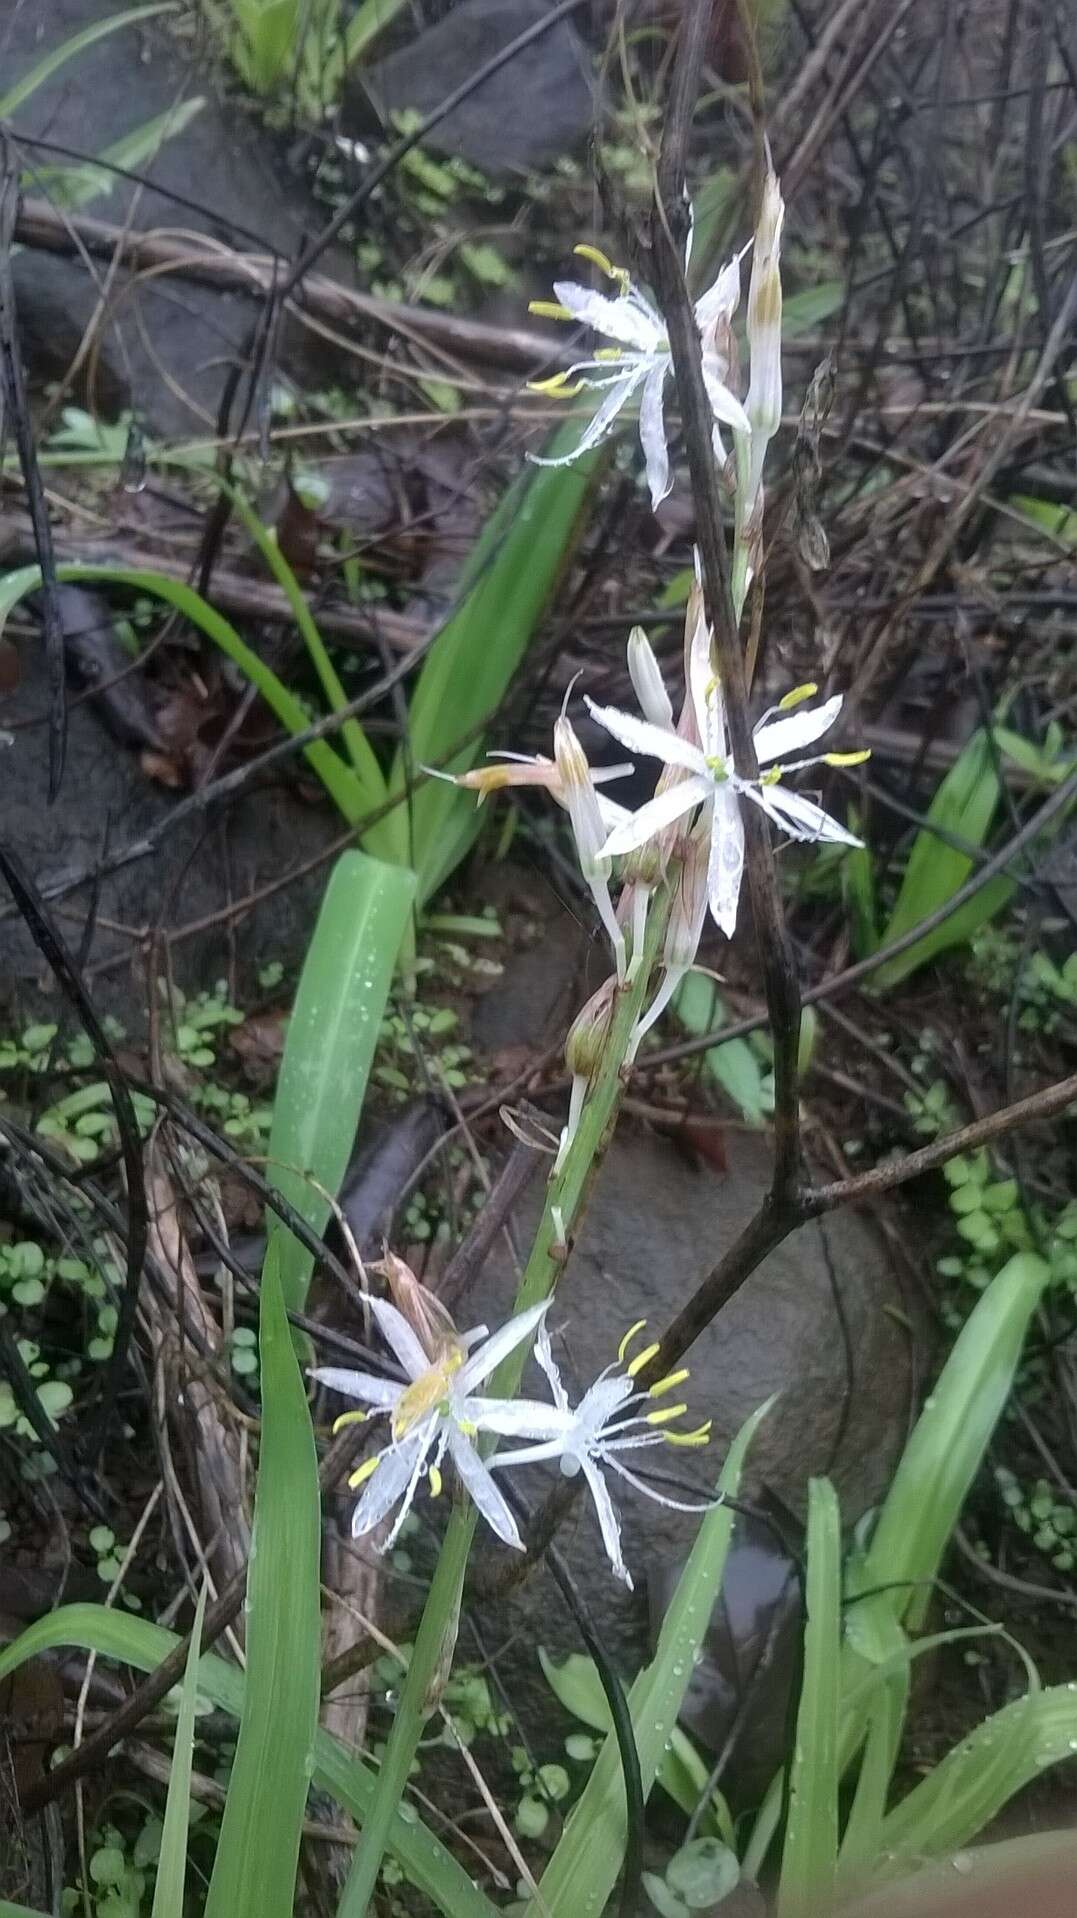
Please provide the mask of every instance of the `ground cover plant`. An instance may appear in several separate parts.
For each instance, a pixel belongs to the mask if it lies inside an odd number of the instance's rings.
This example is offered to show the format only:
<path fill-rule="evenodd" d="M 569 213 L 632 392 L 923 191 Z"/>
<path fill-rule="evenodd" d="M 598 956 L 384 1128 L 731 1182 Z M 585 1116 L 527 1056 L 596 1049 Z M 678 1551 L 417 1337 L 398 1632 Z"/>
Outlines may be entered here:
<path fill-rule="evenodd" d="M 520 23 L 427 112 L 385 119 L 371 148 L 341 130 L 348 75 L 380 34 L 408 41 L 396 9 L 144 8 L 73 34 L 14 80 L 0 207 L 0 340 L 14 515 L 0 594 L 12 764 L 32 755 L 39 797 L 0 826 L 12 982 L 0 1036 L 0 1598 L 4 1608 L 0 1911 L 110 1914 L 448 1913 L 448 1918 L 772 1909 L 783 1918 L 933 1896 L 942 1877 L 991 1882 L 1000 1816 L 1016 1806 L 1023 1869 L 1057 1861 L 1076 1740 L 1072 1338 L 1075 1293 L 1072 667 L 1068 655 L 1072 417 L 1072 60 L 1062 20 L 1011 8 L 972 42 L 962 21 L 693 5 L 674 22 L 616 14 L 595 65 L 614 97 L 587 169 L 563 156 L 502 187 L 480 221 L 483 172 L 437 158 L 437 129 L 571 18 L 568 4 Z M 59 72 L 135 27 L 199 58 L 269 141 L 290 121 L 359 170 L 328 177 L 332 216 L 289 254 L 89 222 L 84 197 L 196 136 L 207 93 L 64 165 L 64 240 L 33 200 L 18 114 Z M 224 279 L 250 303 L 205 433 L 176 436 L 73 387 L 110 335 L 111 278 L 63 377 L 26 389 L 24 255 L 49 239 L 132 275 Z M 705 1339 L 747 1306 L 765 1351 L 777 1255 L 834 1310 L 801 1331 L 791 1367 L 732 1415 Z M 888 1313 L 911 1367 L 900 1434 L 878 1435 L 870 1493 L 847 1470 L 859 1335 Z M 646 1252 L 593 1224 L 626 1143 L 657 1157 Z M 745 1679 L 737 1584 L 761 1536 L 792 1598 Z M 838 1221 L 871 1207 L 888 1228 L 869 1256 L 906 1270 L 900 1306 L 837 1266 Z M 288 326 L 354 329 L 351 390 L 282 370 Z M 247 840 L 225 852 L 226 900 L 180 910 L 225 821 L 247 807 Z M 797 1422 L 828 1344 L 841 1346 L 845 1395 L 823 1437 Z M 952 98 L 993 141 L 989 186 L 946 128 Z M 586 1270 L 604 1358 L 591 1368 L 570 1316 Z M 48 809 L 77 783 L 90 826 L 60 848 Z M 305 883 L 291 943 L 241 944 Z M 486 1002 L 527 972 L 531 997 L 515 1029 Z M 710 1675 L 720 1619 L 735 1677 L 722 1719 Z M 358 295 L 328 270 L 337 241 L 358 273 L 400 276 Z M 897 82 L 906 115 L 945 150 L 937 178 L 891 106 Z M 510 300 L 511 319 L 450 309 L 465 286 Z M 687 1157 L 699 1219 L 660 1208 Z M 785 1659 L 769 1739 L 750 1708 Z M 184 963 L 205 937 L 221 937 L 223 977 Z M 715 1180 L 731 1215 L 712 1244 L 701 1222 Z M 143 917 L 122 886 L 161 862 Z M 825 210 L 838 181 L 856 185 L 842 232 Z M 96 781 L 124 776 L 98 833 Z M 510 1609 L 537 1587 L 541 1638 Z M 620 1310 L 642 1262 L 646 1315 Z"/>

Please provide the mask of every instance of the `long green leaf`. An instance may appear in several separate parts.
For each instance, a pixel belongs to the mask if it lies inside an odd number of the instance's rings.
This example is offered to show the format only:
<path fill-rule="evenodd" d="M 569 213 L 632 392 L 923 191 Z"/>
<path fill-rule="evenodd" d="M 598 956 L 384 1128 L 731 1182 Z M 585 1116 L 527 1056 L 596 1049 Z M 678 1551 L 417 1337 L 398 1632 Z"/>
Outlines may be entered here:
<path fill-rule="evenodd" d="M 809 1482 L 804 1673 L 799 1704 L 792 1768 L 790 1812 L 784 1844 L 778 1902 L 778 1918 L 806 1918 L 829 1905 L 833 1895 L 838 1843 L 838 1721 L 839 1717 L 842 1555 L 838 1499 L 830 1481 L 814 1479 Z"/>
<path fill-rule="evenodd" d="M 294 735 L 306 730 L 309 720 L 307 712 L 226 619 L 216 612 L 193 588 L 152 570 L 64 562 L 55 568 L 59 581 L 92 582 L 126 587 L 152 595 L 177 609 L 240 667 L 287 730 Z M 304 755 L 349 824 L 360 820 L 365 809 L 362 789 L 354 773 L 323 740 L 305 746 Z M 41 585 L 40 567 L 32 565 L 10 572 L 0 582 L 0 632 L 16 603 Z"/>
<path fill-rule="evenodd" d="M 0 1918 L 47 1918 L 47 1915 L 28 1907 L 5 1900 L 0 1899 Z"/>
<path fill-rule="evenodd" d="M 460 604 L 431 646 L 410 702 L 407 749 L 396 754 L 389 782 L 390 798 L 406 793 L 410 777 L 425 764 L 456 772 L 468 770 L 484 752 L 482 729 L 500 706 L 583 529 L 585 507 L 603 456 L 596 453 L 568 469 L 527 468 L 509 488 L 472 553 L 459 587 Z M 433 894 L 474 838 L 479 822 L 474 795 L 430 778 L 372 829 L 365 842 L 372 852 L 395 863 L 412 864 L 417 872 L 420 907 Z M 556 435 L 546 451 L 557 458 L 577 443 L 580 427 L 573 421 Z"/>
<path fill-rule="evenodd" d="M 77 32 L 47 54 L 0 98 L 0 119 L 10 118 L 21 104 L 69 60 L 77 56 L 97 41 L 116 31 L 163 13 L 177 10 L 172 0 L 167 4 L 155 4 L 118 12 Z"/>
<path fill-rule="evenodd" d="M 354 851 L 343 853 L 333 869 L 303 967 L 290 1022 L 275 1097 L 269 1147 L 269 1175 L 274 1185 L 317 1233 L 323 1231 L 351 1153 L 397 956 L 414 907 L 414 875 Z M 314 1258 L 273 1215 L 268 1222 L 271 1239 L 279 1243 L 281 1284 L 288 1309 L 302 1310 Z"/>
<path fill-rule="evenodd" d="M 730 1507 L 719 1503 L 704 1519 L 663 1622 L 654 1659 L 632 1684 L 629 1703 L 645 1795 L 651 1791 L 671 1731 L 676 1723 L 710 1616 L 721 1586 L 734 1518 Z M 626 1844 L 626 1802 L 618 1746 L 612 1734 L 607 1740 L 539 1884 L 539 1901 L 549 1918 L 599 1917 L 614 1887 Z M 747 1448 L 770 1404 L 766 1404 L 747 1420 L 730 1447 L 719 1481 L 719 1492 L 735 1497 Z"/>
<path fill-rule="evenodd" d="M 155 157 L 161 146 L 184 130 L 204 107 L 205 99 L 199 96 L 169 108 L 102 150 L 95 160 L 76 166 L 38 172 L 38 179 L 44 175 L 50 199 L 65 207 L 80 208 L 111 192 L 118 184 L 118 174 L 111 169 L 133 170 L 143 168 Z"/>
<path fill-rule="evenodd" d="M 30 1658 L 60 1647 L 79 1648 L 150 1672 L 177 1646 L 177 1635 L 162 1627 L 103 1606 L 87 1604 L 63 1607 L 28 1627 L 13 1644 L 0 1650 L 0 1681 Z M 449 1918 L 496 1918 L 495 1909 L 441 1843 L 417 1819 L 397 1814 L 390 1825 L 389 1848 L 412 1883 Z M 314 1739 L 312 1783 L 327 1792 L 360 1824 L 366 1820 L 377 1784 L 377 1772 L 321 1730 Z M 243 1711 L 244 1674 L 213 1654 L 203 1654 L 199 1664 L 199 1690 L 217 1706 L 238 1718 Z"/>
<path fill-rule="evenodd" d="M 344 31 L 345 64 L 350 68 L 392 22 L 404 7 L 406 0 L 362 0 L 349 19 Z"/>
<path fill-rule="evenodd" d="M 190 1803 L 190 1790 L 197 1701 L 198 1668 L 207 1591 L 204 1583 L 197 1605 L 177 1718 L 152 1907 L 152 1918 L 183 1918 Z"/>
<path fill-rule="evenodd" d="M 953 895 L 969 879 L 973 858 L 944 843 L 929 827 L 935 825 L 976 847 L 984 844 L 1001 794 L 987 736 L 981 729 L 973 735 L 939 786 L 926 815 L 929 823 L 916 835 L 895 905 L 879 944 L 885 946 L 903 935 Z M 1001 877 L 988 882 L 973 899 L 907 950 L 879 968 L 873 979 L 878 990 L 886 990 L 901 982 L 938 953 L 965 942 L 1012 897 L 1014 881 Z"/>

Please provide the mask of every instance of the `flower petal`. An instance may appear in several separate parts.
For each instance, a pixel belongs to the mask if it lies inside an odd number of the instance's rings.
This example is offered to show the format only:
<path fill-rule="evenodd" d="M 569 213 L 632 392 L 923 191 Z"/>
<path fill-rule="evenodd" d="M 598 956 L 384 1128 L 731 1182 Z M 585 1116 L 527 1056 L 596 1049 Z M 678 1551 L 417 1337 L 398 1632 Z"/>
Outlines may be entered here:
<path fill-rule="evenodd" d="M 581 1462 L 596 1509 L 603 1542 L 615 1576 L 631 1591 L 634 1583 L 622 1555 L 620 1523 L 607 1487 L 600 1471 L 586 1455 Z"/>
<path fill-rule="evenodd" d="M 713 791 L 712 780 L 702 775 L 692 775 L 672 784 L 643 805 L 610 835 L 602 849 L 603 857 L 621 856 L 643 845 L 680 817 L 707 799 Z"/>
<path fill-rule="evenodd" d="M 643 385 L 639 417 L 639 435 L 644 458 L 653 511 L 667 497 L 672 488 L 663 406 L 663 390 L 669 362 L 662 361 L 648 373 Z"/>
<path fill-rule="evenodd" d="M 528 1399 L 500 1400 L 472 1396 L 463 1401 L 457 1409 L 461 1418 L 483 1430 L 506 1436 L 516 1436 L 542 1442 L 562 1437 L 574 1425 L 574 1415 L 567 1409 Z"/>
<path fill-rule="evenodd" d="M 627 648 L 627 665 L 634 692 L 644 717 L 653 724 L 664 730 L 674 730 L 673 708 L 658 661 L 645 631 L 641 626 L 635 626 L 630 633 Z"/>
<path fill-rule="evenodd" d="M 671 730 L 667 730 L 617 708 L 602 706 L 585 696 L 585 704 L 596 721 L 629 749 L 698 774 L 706 774 L 706 762 L 700 749 Z"/>
<path fill-rule="evenodd" d="M 370 1308 L 384 1337 L 409 1379 L 413 1381 L 429 1369 L 431 1361 L 414 1331 L 400 1311 L 387 1300 L 371 1297 L 369 1301 Z"/>
<path fill-rule="evenodd" d="M 369 1406 L 380 1409 L 393 1409 L 405 1389 L 401 1384 L 361 1372 L 329 1367 L 311 1369 L 309 1376 L 324 1386 Z"/>
<path fill-rule="evenodd" d="M 573 282 L 554 282 L 554 292 L 557 300 L 579 321 L 590 326 L 605 336 L 644 354 L 652 354 L 665 348 L 665 330 L 659 318 L 637 292 L 630 296 L 613 298 Z"/>
<path fill-rule="evenodd" d="M 610 387 L 572 452 L 558 457 L 548 457 L 528 453 L 529 460 L 536 465 L 551 467 L 561 467 L 569 465 L 600 442 L 610 430 L 622 409 L 632 397 L 648 369 L 645 363 L 635 364 L 625 376 Z"/>
<path fill-rule="evenodd" d="M 555 1406 L 562 1411 L 568 1411 L 570 1402 L 568 1395 L 563 1383 L 558 1365 L 554 1357 L 549 1331 L 548 1322 L 544 1321 L 536 1337 L 534 1356 L 538 1364 L 547 1377 Z"/>
<path fill-rule="evenodd" d="M 713 919 L 728 940 L 735 931 L 745 853 L 744 826 L 736 794 L 729 786 L 715 794 L 707 884 L 708 898 Z"/>
<path fill-rule="evenodd" d="M 702 370 L 704 383 L 714 419 L 746 434 L 751 430 L 747 414 L 739 399 L 704 364 Z"/>
<path fill-rule="evenodd" d="M 386 1448 L 353 1511 L 351 1525 L 352 1537 L 357 1538 L 367 1535 L 392 1508 L 413 1487 L 406 1501 L 410 1504 L 414 1486 L 417 1482 L 416 1472 L 425 1457 L 436 1431 L 437 1420 L 428 1420 L 401 1442 Z"/>
<path fill-rule="evenodd" d="M 548 1310 L 549 1300 L 543 1302 L 511 1318 L 485 1342 L 483 1346 L 469 1357 L 456 1376 L 454 1397 L 466 1397 L 474 1387 L 486 1379 L 504 1357 L 529 1336 Z"/>
<path fill-rule="evenodd" d="M 741 276 L 740 271 L 742 254 L 738 253 L 722 266 L 710 287 L 705 290 L 695 304 L 695 317 L 701 333 L 719 317 L 731 319 L 739 303 L 741 287 Z"/>
<path fill-rule="evenodd" d="M 525 1549 L 515 1518 L 503 1495 L 496 1485 L 489 1470 L 465 1437 L 456 1427 L 449 1427 L 448 1449 L 458 1474 L 476 1507 L 494 1532 L 506 1544 L 520 1550 Z"/>
<path fill-rule="evenodd" d="M 833 726 L 841 711 L 843 697 L 839 693 L 819 705 L 798 709 L 760 726 L 753 734 L 757 759 L 761 766 L 778 760 L 815 742 Z"/>
<path fill-rule="evenodd" d="M 743 789 L 746 796 L 752 799 L 794 838 L 809 841 L 823 841 L 859 847 L 864 843 L 828 815 L 822 807 L 787 788 L 779 785 L 758 788 L 746 785 Z"/>

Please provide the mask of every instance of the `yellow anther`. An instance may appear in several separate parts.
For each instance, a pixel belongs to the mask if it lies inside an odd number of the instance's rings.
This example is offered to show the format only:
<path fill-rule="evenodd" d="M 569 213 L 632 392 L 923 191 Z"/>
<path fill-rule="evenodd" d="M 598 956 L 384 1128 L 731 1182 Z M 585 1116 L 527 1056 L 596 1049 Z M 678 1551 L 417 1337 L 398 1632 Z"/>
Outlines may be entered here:
<path fill-rule="evenodd" d="M 871 756 L 871 749 L 862 749 L 857 751 L 841 752 L 831 752 L 824 755 L 824 760 L 827 765 L 833 767 L 852 767 L 866 762 Z"/>
<path fill-rule="evenodd" d="M 364 1422 L 372 1416 L 372 1412 L 367 1410 L 353 1410 L 340 1415 L 334 1422 L 331 1429 L 333 1437 L 342 1429 L 354 1424 Z"/>
<path fill-rule="evenodd" d="M 789 711 L 808 699 L 817 695 L 819 689 L 817 684 L 813 682 L 808 682 L 794 688 L 783 697 L 778 703 L 778 711 Z"/>
<path fill-rule="evenodd" d="M 630 283 L 630 276 L 626 270 L 613 264 L 606 254 L 596 247 L 586 243 L 579 243 L 574 248 L 574 253 L 596 265 L 607 277 L 620 285 L 622 292 L 626 291 Z"/>
<path fill-rule="evenodd" d="M 688 1409 L 687 1404 L 682 1403 L 660 1409 L 646 1415 L 647 1422 L 653 1425 L 661 1425 L 669 1422 L 685 1414 Z"/>
<path fill-rule="evenodd" d="M 648 1396 L 652 1398 L 658 1398 L 682 1383 L 689 1377 L 689 1368 L 683 1368 L 666 1376 L 657 1382 L 648 1389 Z"/>
<path fill-rule="evenodd" d="M 431 1466 L 428 1475 L 431 1496 L 436 1498 L 441 1495 L 443 1488 L 443 1480 L 441 1472 L 437 1466 Z"/>
<path fill-rule="evenodd" d="M 477 1436 L 478 1432 L 478 1427 L 471 1421 L 464 1419 L 459 1419 L 457 1422 L 459 1431 L 469 1438 L 473 1438 Z"/>
<path fill-rule="evenodd" d="M 679 1432 L 667 1431 L 663 1435 L 667 1443 L 683 1446 L 704 1446 L 709 1442 L 712 1421 L 708 1420 L 702 1425 L 691 1432 Z"/>
<path fill-rule="evenodd" d="M 571 321 L 574 317 L 568 309 L 558 302 L 539 300 L 534 300 L 529 303 L 529 312 L 535 316 L 550 319 Z"/>
<path fill-rule="evenodd" d="M 381 1460 L 381 1454 L 376 1454 L 364 1462 L 356 1471 L 351 1474 L 348 1480 L 349 1487 L 354 1490 L 368 1480 L 373 1474 Z"/>
<path fill-rule="evenodd" d="M 646 1319 L 640 1319 L 628 1329 L 618 1347 L 618 1359 L 624 1363 L 628 1349 L 639 1332 L 645 1328 Z"/>
<path fill-rule="evenodd" d="M 617 361 L 623 358 L 623 352 L 621 348 L 616 346 L 606 346 L 595 349 L 594 358 L 599 361 L 608 362 Z"/>
<path fill-rule="evenodd" d="M 583 390 L 583 383 L 579 381 L 567 385 L 567 375 L 562 372 L 545 379 L 527 382 L 527 390 L 546 396 L 569 398 L 574 397 Z"/>
<path fill-rule="evenodd" d="M 779 764 L 771 767 L 761 774 L 760 783 L 762 787 L 769 787 L 778 784 L 782 778 L 784 769 Z"/>
<path fill-rule="evenodd" d="M 636 1355 L 627 1367 L 627 1373 L 630 1378 L 635 1378 L 642 1369 L 656 1356 L 660 1349 L 659 1342 L 654 1342 Z"/>

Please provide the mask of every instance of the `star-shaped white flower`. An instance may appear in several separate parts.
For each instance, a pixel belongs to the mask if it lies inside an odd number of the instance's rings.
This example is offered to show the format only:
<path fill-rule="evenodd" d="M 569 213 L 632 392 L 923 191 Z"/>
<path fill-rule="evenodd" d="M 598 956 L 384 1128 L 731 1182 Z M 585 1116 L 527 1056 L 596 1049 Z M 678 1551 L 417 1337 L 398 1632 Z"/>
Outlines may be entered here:
<path fill-rule="evenodd" d="M 710 1421 L 692 1431 L 672 1431 L 669 1426 L 687 1411 L 686 1404 L 660 1405 L 645 1413 L 635 1409 L 658 1400 L 688 1377 L 683 1368 L 642 1391 L 634 1379 L 657 1352 L 657 1345 L 647 1346 L 628 1362 L 628 1346 L 644 1326 L 641 1320 L 626 1334 L 619 1351 L 620 1363 L 606 1368 L 573 1409 L 556 1364 L 545 1325 L 536 1338 L 535 1357 L 548 1378 L 554 1402 L 549 1406 L 520 1399 L 493 1416 L 487 1428 L 533 1439 L 538 1442 L 497 1455 L 492 1464 L 498 1469 L 556 1459 L 564 1476 L 583 1473 L 595 1505 L 603 1542 L 615 1576 L 632 1590 L 632 1580 L 621 1550 L 620 1524 L 603 1472 L 612 1471 L 646 1496 L 671 1509 L 694 1512 L 710 1509 L 704 1504 L 687 1504 L 669 1497 L 642 1481 L 623 1462 L 624 1455 L 667 1444 L 698 1447 L 709 1439 Z"/>
<path fill-rule="evenodd" d="M 574 250 L 595 263 L 621 290 L 613 298 L 573 282 L 555 282 L 556 303 L 533 302 L 530 309 L 540 315 L 585 323 L 614 344 L 545 381 L 532 382 L 532 390 L 567 398 L 583 388 L 604 394 L 573 453 L 555 459 L 529 455 L 539 465 L 566 466 L 605 439 L 623 408 L 640 393 L 639 434 L 654 509 L 672 488 L 664 413 L 664 385 L 672 367 L 664 319 L 622 268 L 617 268 L 595 248 L 580 246 Z M 703 374 L 715 421 L 749 435 L 751 426 L 743 406 L 718 374 L 723 363 L 713 349 L 716 333 L 729 321 L 739 299 L 739 258 L 728 263 L 694 307 L 703 347 Z"/>
<path fill-rule="evenodd" d="M 817 764 L 854 765 L 869 757 L 868 752 L 830 753 L 790 759 L 784 757 L 816 742 L 836 723 L 843 702 L 840 694 L 812 707 L 802 705 L 818 691 L 814 684 L 796 688 L 752 729 L 758 764 L 768 769 L 757 781 L 741 778 L 728 754 L 723 698 L 711 661 L 711 633 L 702 620 L 691 640 L 689 667 L 690 692 L 699 743 L 617 709 L 586 702 L 593 717 L 625 747 L 682 770 L 682 778 L 666 786 L 610 834 L 601 850 L 605 857 L 621 856 L 639 847 L 696 808 L 702 808 L 711 835 L 706 886 L 710 910 L 721 931 L 730 938 L 735 928 L 744 859 L 744 831 L 739 802 L 748 798 L 795 839 L 834 842 L 856 847 L 862 843 L 816 804 L 781 783 L 785 774 Z"/>
<path fill-rule="evenodd" d="M 358 1400 L 368 1410 L 344 1415 L 337 1425 L 382 1414 L 390 1416 L 390 1442 L 360 1466 L 348 1481 L 353 1489 L 366 1485 L 352 1516 L 352 1536 L 365 1536 L 398 1504 L 396 1520 L 382 1550 L 392 1547 L 424 1475 L 436 1496 L 441 1490 L 441 1466 L 447 1453 L 476 1507 L 505 1544 L 524 1549 L 513 1513 L 471 1440 L 480 1432 L 515 1429 L 504 1422 L 512 1402 L 478 1397 L 474 1390 L 486 1380 L 503 1358 L 525 1340 L 542 1320 L 548 1301 L 515 1316 L 490 1337 L 485 1325 L 457 1338 L 446 1338 L 438 1355 L 431 1358 L 404 1315 L 386 1300 L 370 1298 L 371 1312 L 407 1378 L 403 1384 L 360 1372 L 330 1367 L 313 1369 L 311 1376 L 331 1389 Z"/>

